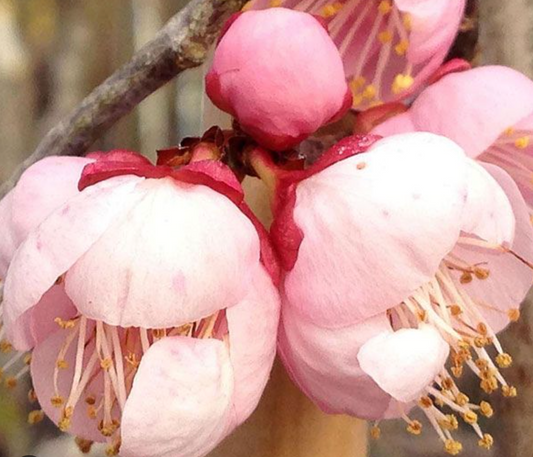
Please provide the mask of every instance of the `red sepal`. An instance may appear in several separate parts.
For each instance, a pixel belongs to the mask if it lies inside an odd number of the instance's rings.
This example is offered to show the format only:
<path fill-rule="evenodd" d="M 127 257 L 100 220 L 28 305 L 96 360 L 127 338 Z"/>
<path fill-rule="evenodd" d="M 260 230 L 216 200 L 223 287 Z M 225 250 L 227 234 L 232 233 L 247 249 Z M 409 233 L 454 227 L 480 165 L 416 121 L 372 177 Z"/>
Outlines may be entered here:
<path fill-rule="evenodd" d="M 446 62 L 439 67 L 429 78 L 427 84 L 429 85 L 433 84 L 437 82 L 445 76 L 449 74 L 454 73 L 466 71 L 472 68 L 471 64 L 467 61 L 463 59 L 458 58 L 454 58 Z"/>

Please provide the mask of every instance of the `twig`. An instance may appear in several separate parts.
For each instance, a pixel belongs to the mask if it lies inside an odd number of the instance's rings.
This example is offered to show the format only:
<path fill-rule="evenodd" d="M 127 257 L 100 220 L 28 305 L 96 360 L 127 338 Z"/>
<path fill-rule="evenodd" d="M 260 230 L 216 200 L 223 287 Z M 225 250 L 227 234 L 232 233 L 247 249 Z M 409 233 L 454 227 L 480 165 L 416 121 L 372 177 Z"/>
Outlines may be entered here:
<path fill-rule="evenodd" d="M 228 16 L 243 7 L 247 0 L 191 0 L 186 7 L 174 16 L 155 38 L 134 55 L 130 62 L 118 70 L 84 99 L 77 108 L 50 131 L 40 143 L 32 155 L 22 163 L 14 173 L 0 188 L 0 199 L 15 185 L 23 171 L 40 159 L 52 155 L 83 155 L 96 139 L 149 95 L 186 69 L 198 66 L 205 60 L 209 47 L 214 41 Z"/>

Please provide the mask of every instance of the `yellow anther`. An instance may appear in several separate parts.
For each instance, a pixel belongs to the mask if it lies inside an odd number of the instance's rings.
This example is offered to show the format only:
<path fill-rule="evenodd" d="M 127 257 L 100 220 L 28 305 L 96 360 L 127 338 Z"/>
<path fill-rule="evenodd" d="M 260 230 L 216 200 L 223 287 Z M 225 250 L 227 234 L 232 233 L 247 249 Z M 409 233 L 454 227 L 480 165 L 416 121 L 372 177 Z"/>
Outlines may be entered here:
<path fill-rule="evenodd" d="M 64 402 L 65 402 L 63 397 L 59 395 L 53 395 L 50 400 L 53 407 L 59 408 L 63 406 Z"/>
<path fill-rule="evenodd" d="M 482 348 L 488 346 L 490 343 L 489 339 L 485 337 L 476 337 L 474 340 L 474 345 L 478 348 Z"/>
<path fill-rule="evenodd" d="M 508 313 L 508 317 L 511 321 L 512 322 L 517 322 L 520 318 L 520 310 L 518 309 L 510 309 L 512 310 L 508 310 L 507 315 Z"/>
<path fill-rule="evenodd" d="M 494 441 L 493 437 L 489 434 L 484 434 L 482 440 L 481 438 L 478 442 L 478 445 L 483 448 L 489 450 L 491 449 L 494 443 Z"/>
<path fill-rule="evenodd" d="M 427 318 L 427 312 L 423 310 L 419 310 L 417 313 L 417 316 L 420 322 L 425 322 Z"/>
<path fill-rule="evenodd" d="M 372 108 L 383 105 L 384 103 L 384 102 L 380 100 L 376 100 L 374 101 L 368 105 L 370 106 L 368 107 Z"/>
<path fill-rule="evenodd" d="M 392 91 L 394 94 L 398 94 L 410 88 L 414 84 L 414 79 L 411 75 L 407 74 L 398 74 L 394 79 L 392 86 Z"/>
<path fill-rule="evenodd" d="M 138 368 L 140 364 L 140 361 L 137 360 L 137 358 L 136 354 L 132 353 L 129 353 L 125 358 L 126 362 L 134 368 Z"/>
<path fill-rule="evenodd" d="M 487 328 L 486 324 L 482 323 L 478 323 L 477 327 L 477 331 L 482 335 L 486 336 L 488 332 L 488 328 Z"/>
<path fill-rule="evenodd" d="M 467 396 L 463 393 L 459 392 L 456 396 L 456 398 L 455 399 L 457 404 L 462 407 L 469 403 L 469 397 Z"/>
<path fill-rule="evenodd" d="M 91 419 L 96 419 L 97 415 L 97 410 L 93 405 L 89 405 L 87 409 L 87 416 Z"/>
<path fill-rule="evenodd" d="M 108 358 L 107 358 L 100 360 L 100 365 L 103 370 L 107 371 L 113 366 L 113 362 L 112 359 Z"/>
<path fill-rule="evenodd" d="M 62 369 L 64 370 L 68 368 L 68 363 L 67 361 L 63 359 L 60 359 L 56 361 L 56 365 L 58 369 Z"/>
<path fill-rule="evenodd" d="M 375 425 L 371 427 L 370 431 L 370 435 L 372 439 L 376 440 L 380 438 L 381 434 L 381 429 L 376 425 Z"/>
<path fill-rule="evenodd" d="M 378 38 L 381 43 L 384 44 L 391 42 L 393 38 L 393 35 L 391 31 L 389 30 L 384 30 L 378 34 Z"/>
<path fill-rule="evenodd" d="M 412 18 L 410 14 L 406 13 L 405 12 L 402 16 L 402 19 L 403 25 L 406 31 L 410 31 L 412 27 Z"/>
<path fill-rule="evenodd" d="M 77 446 L 81 453 L 85 454 L 89 454 L 91 451 L 93 445 L 93 441 L 90 441 L 80 437 L 75 437 L 75 442 Z"/>
<path fill-rule="evenodd" d="M 60 328 L 65 329 L 71 329 L 75 327 L 76 323 L 76 321 L 74 320 L 66 320 L 66 321 L 59 317 L 55 317 L 54 321 Z"/>
<path fill-rule="evenodd" d="M 113 457 L 118 455 L 120 451 L 121 443 L 119 439 L 117 442 L 106 447 L 105 452 L 107 457 Z"/>
<path fill-rule="evenodd" d="M 481 379 L 486 380 L 491 380 L 495 378 L 496 371 L 495 370 L 490 368 L 485 368 L 487 369 L 482 370 L 480 374 Z"/>
<path fill-rule="evenodd" d="M 441 384 L 443 389 L 448 390 L 452 390 L 455 385 L 454 381 L 450 378 L 449 377 L 444 379 L 443 379 Z"/>
<path fill-rule="evenodd" d="M 362 104 L 363 100 L 363 98 L 362 94 L 358 94 L 360 95 L 354 95 L 353 100 L 353 107 L 357 107 Z"/>
<path fill-rule="evenodd" d="M 422 425 L 419 421 L 415 420 L 414 420 L 409 423 L 409 424 L 406 429 L 409 433 L 417 436 L 421 434 L 422 430 Z"/>
<path fill-rule="evenodd" d="M 451 315 L 455 317 L 460 315 L 463 313 L 462 308 L 458 305 L 452 305 L 450 308 Z"/>
<path fill-rule="evenodd" d="M 370 100 L 374 98 L 376 96 L 377 92 L 376 88 L 372 85 L 367 85 L 363 92 L 363 98 Z"/>
<path fill-rule="evenodd" d="M 283 4 L 283 0 L 270 0 L 270 2 L 269 6 L 272 7 L 279 7 Z"/>
<path fill-rule="evenodd" d="M 390 1 L 384 0 L 382 1 L 381 1 L 378 7 L 378 11 L 383 15 L 389 14 L 390 13 L 392 9 L 392 5 Z"/>
<path fill-rule="evenodd" d="M 18 383 L 17 379 L 14 377 L 9 377 L 5 379 L 5 386 L 9 389 L 15 389 Z"/>
<path fill-rule="evenodd" d="M 504 369 L 509 367 L 512 365 L 513 361 L 512 357 L 508 354 L 506 353 L 502 353 L 504 354 L 499 354 L 496 358 L 496 362 L 500 368 Z"/>
<path fill-rule="evenodd" d="M 30 389 L 27 396 L 28 400 L 30 403 L 34 403 L 37 401 L 37 397 L 36 393 L 34 389 Z"/>
<path fill-rule="evenodd" d="M 483 416 L 490 418 L 493 416 L 494 412 L 492 407 L 491 404 L 485 401 L 482 401 L 480 404 L 480 410 Z"/>
<path fill-rule="evenodd" d="M 404 56 L 407 52 L 409 48 L 409 41 L 405 39 L 404 39 L 399 42 L 399 43 L 395 45 L 394 49 L 397 55 L 400 56 Z"/>
<path fill-rule="evenodd" d="M 475 362 L 475 364 L 479 370 L 483 371 L 487 370 L 487 369 L 489 365 L 488 360 L 484 359 L 477 359 Z"/>
<path fill-rule="evenodd" d="M 449 454 L 454 456 L 460 454 L 462 451 L 463 447 L 461 443 L 457 441 L 451 439 L 447 439 L 445 443 L 445 451 Z"/>
<path fill-rule="evenodd" d="M 325 18 L 329 18 L 334 16 L 342 9 L 343 5 L 341 2 L 335 2 L 335 3 L 323 6 L 321 10 L 321 15 Z"/>
<path fill-rule="evenodd" d="M 24 364 L 29 366 L 31 363 L 32 359 L 32 355 L 30 354 L 26 354 L 23 361 L 24 361 Z"/>
<path fill-rule="evenodd" d="M 67 432 L 71 425 L 71 419 L 67 417 L 63 417 L 59 420 L 58 424 L 58 428 L 63 432 Z"/>
<path fill-rule="evenodd" d="M 488 278 L 490 274 L 490 270 L 482 268 L 477 267 L 475 268 L 474 269 L 474 273 L 476 277 L 480 280 L 484 280 Z"/>
<path fill-rule="evenodd" d="M 524 149 L 528 147 L 530 142 L 530 138 L 527 136 L 522 136 L 524 137 L 517 138 L 515 141 L 514 145 L 519 149 Z"/>
<path fill-rule="evenodd" d="M 426 408 L 430 408 L 433 406 L 433 402 L 431 398 L 427 396 L 422 396 L 419 401 L 419 405 L 423 408 L 428 409 Z"/>
<path fill-rule="evenodd" d="M 245 12 L 246 11 L 251 10 L 254 5 L 254 0 L 250 0 L 242 7 L 241 11 Z"/>
<path fill-rule="evenodd" d="M 478 418 L 477 414 L 472 411 L 468 411 L 462 415 L 464 421 L 468 424 L 472 425 L 477 423 L 478 419 Z"/>
<path fill-rule="evenodd" d="M 98 429 L 102 435 L 106 437 L 110 437 L 117 431 L 120 426 L 120 422 L 118 420 L 114 419 L 109 423 L 104 423 L 104 421 L 101 421 L 98 426 Z"/>
<path fill-rule="evenodd" d="M 498 389 L 498 383 L 497 378 L 493 377 L 491 378 L 482 380 L 480 384 L 481 389 L 485 392 L 485 393 L 490 394 L 494 392 Z"/>
<path fill-rule="evenodd" d="M 451 367 L 451 370 L 453 374 L 456 378 L 460 378 L 462 376 L 463 372 L 463 366 L 460 365 L 458 366 Z"/>
<path fill-rule="evenodd" d="M 457 430 L 459 425 L 457 419 L 455 415 L 450 414 L 445 416 L 445 419 L 438 420 L 438 424 L 444 429 L 450 431 Z"/>
<path fill-rule="evenodd" d="M 460 283 L 462 284 L 466 284 L 470 283 L 473 279 L 472 273 L 464 271 L 460 277 Z"/>
<path fill-rule="evenodd" d="M 30 425 L 32 425 L 36 424 L 40 422 L 44 419 L 44 412 L 41 410 L 33 410 L 35 411 L 31 411 L 28 415 L 28 419 L 27 420 Z"/>
<path fill-rule="evenodd" d="M 507 136 L 511 136 L 513 135 L 515 131 L 513 127 L 509 127 L 504 130 L 504 134 Z"/>
<path fill-rule="evenodd" d="M 6 354 L 12 351 L 13 347 L 11 343 L 8 341 L 4 339 L 0 341 L 0 351 L 5 354 Z"/>
<path fill-rule="evenodd" d="M 513 386 L 503 386 L 502 389 L 503 396 L 509 398 L 513 398 L 517 396 L 517 389 Z"/>
<path fill-rule="evenodd" d="M 350 82 L 350 86 L 353 92 L 356 93 L 362 89 L 365 85 L 366 84 L 366 80 L 367 79 L 362 76 L 357 76 L 359 77 L 353 78 Z"/>
<path fill-rule="evenodd" d="M 445 405 L 444 401 L 441 399 L 437 397 L 434 401 L 435 405 L 439 407 L 440 408 L 444 407 Z"/>

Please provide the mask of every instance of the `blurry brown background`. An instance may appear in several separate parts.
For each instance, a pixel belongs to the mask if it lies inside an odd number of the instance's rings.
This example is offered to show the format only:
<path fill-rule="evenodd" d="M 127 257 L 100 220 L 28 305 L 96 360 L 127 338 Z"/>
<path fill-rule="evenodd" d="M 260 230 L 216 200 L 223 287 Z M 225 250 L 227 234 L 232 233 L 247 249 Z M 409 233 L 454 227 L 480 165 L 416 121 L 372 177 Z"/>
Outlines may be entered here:
<path fill-rule="evenodd" d="M 154 35 L 164 22 L 187 1 L 179 0 L 0 0 L 0 181 L 8 177 L 15 166 L 30 153 L 47 130 Z M 401 422 L 384 425 L 381 440 L 367 445 L 365 424 L 348 418 L 325 416 L 299 394 L 286 377 L 281 367 L 276 365 L 272 380 L 257 412 L 244 427 L 213 453 L 212 457 L 390 457 L 415 457 L 445 455 L 436 438 L 429 430 L 418 438 L 407 435 Z M 93 149 L 128 148 L 153 156 L 155 149 L 174 144 L 183 136 L 200 133 L 201 129 L 220 119 L 203 98 L 202 69 L 191 71 L 150 97 L 95 144 Z M 490 452 L 477 449 L 475 437 L 465 434 L 465 456 L 533 457 L 533 341 L 530 330 L 533 313 L 525 312 L 524 321 L 507 331 L 504 338 L 517 363 L 511 373 L 511 382 L 520 388 L 520 398 L 507 405 L 497 405 L 497 417 L 488 427 L 498 441 L 497 447 Z M 480 59 L 484 63 L 506 64 L 533 76 L 532 30 L 533 18 L 533 0 L 480 0 Z M 29 453 L 42 457 L 79 455 L 70 438 L 60 438 L 47 422 L 31 429 L 26 423 L 27 408 L 24 389 L 19 389 L 18 397 L 0 387 L 0 457 L 20 457 Z"/>

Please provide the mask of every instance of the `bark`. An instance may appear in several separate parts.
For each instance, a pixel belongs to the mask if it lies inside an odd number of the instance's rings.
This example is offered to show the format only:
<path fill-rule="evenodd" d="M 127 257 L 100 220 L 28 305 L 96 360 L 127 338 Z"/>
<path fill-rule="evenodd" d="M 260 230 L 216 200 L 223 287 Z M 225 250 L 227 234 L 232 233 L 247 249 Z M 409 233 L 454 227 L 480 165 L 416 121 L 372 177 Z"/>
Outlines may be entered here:
<path fill-rule="evenodd" d="M 205 60 L 209 47 L 214 41 L 227 17 L 232 13 L 237 11 L 245 4 L 247 0 L 191 0 L 186 7 L 173 17 L 154 39 L 133 56 L 132 60 L 120 69 L 92 92 L 79 106 L 48 133 L 31 156 L 25 160 L 11 178 L 0 187 L 0 199 L 11 189 L 25 169 L 38 160 L 49 155 L 82 155 L 97 138 L 149 95 L 186 69 L 198 66 Z"/>

